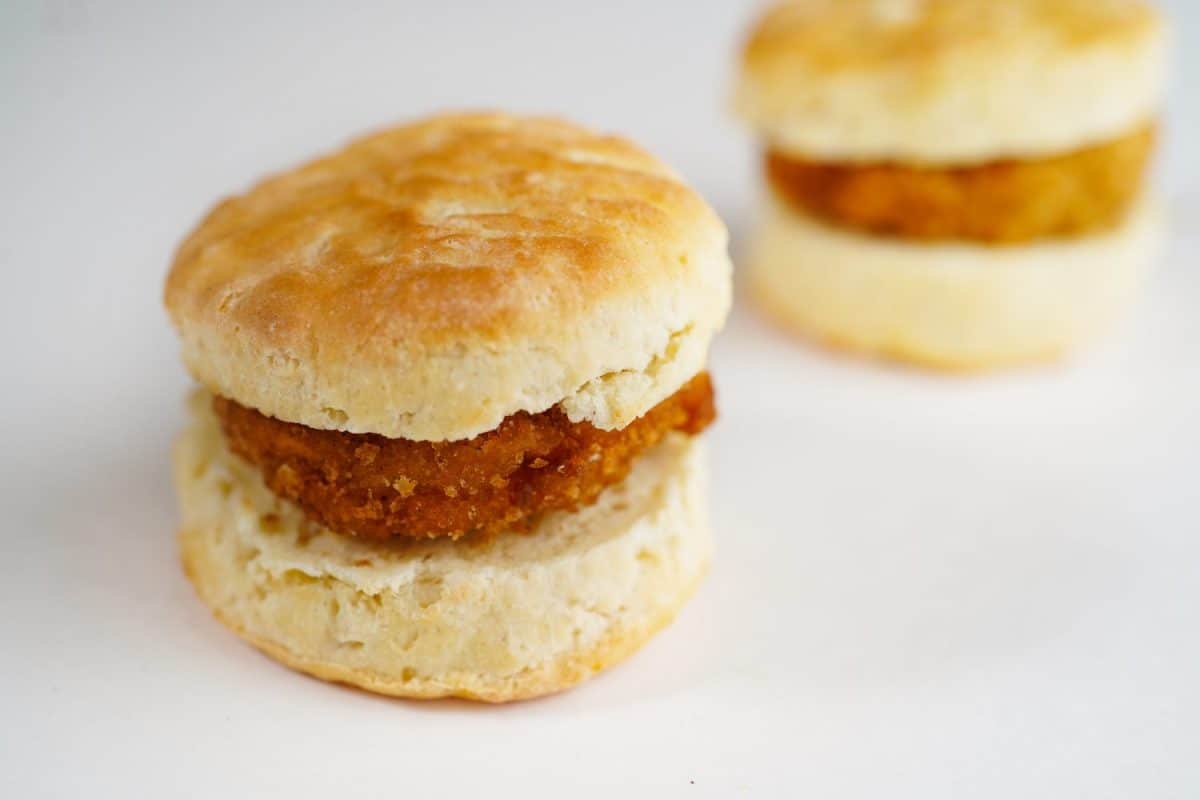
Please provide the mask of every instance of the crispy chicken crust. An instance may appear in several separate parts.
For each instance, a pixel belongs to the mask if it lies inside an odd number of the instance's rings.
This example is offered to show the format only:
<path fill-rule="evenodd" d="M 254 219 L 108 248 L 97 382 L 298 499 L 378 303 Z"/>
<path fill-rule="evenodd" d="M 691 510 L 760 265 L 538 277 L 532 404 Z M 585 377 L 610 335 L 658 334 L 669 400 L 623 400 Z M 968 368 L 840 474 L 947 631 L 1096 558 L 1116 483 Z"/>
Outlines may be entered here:
<path fill-rule="evenodd" d="M 336 532 L 377 539 L 452 537 L 529 531 L 542 512 L 572 509 L 592 503 L 604 488 L 625 478 L 635 458 L 673 430 L 693 435 L 705 429 L 716 416 L 709 374 L 701 372 L 674 394 L 621 430 L 604 431 L 586 422 L 572 422 L 557 408 L 537 414 L 522 412 L 506 417 L 497 429 L 467 440 L 440 442 L 415 441 L 318 429 L 274 419 L 223 397 L 214 397 L 215 410 L 231 450 L 259 468 L 272 492 L 297 504 L 312 519 Z"/>
<path fill-rule="evenodd" d="M 1148 126 L 1121 138 L 1052 158 L 998 161 L 970 167 L 939 168 L 889 163 L 860 164 L 811 162 L 769 151 L 766 157 L 766 175 L 775 192 L 797 209 L 834 224 L 874 234 L 921 240 L 965 240 L 997 244 L 1018 244 L 1046 238 L 1078 236 L 1115 227 L 1137 197 L 1155 139 L 1155 127 Z"/>

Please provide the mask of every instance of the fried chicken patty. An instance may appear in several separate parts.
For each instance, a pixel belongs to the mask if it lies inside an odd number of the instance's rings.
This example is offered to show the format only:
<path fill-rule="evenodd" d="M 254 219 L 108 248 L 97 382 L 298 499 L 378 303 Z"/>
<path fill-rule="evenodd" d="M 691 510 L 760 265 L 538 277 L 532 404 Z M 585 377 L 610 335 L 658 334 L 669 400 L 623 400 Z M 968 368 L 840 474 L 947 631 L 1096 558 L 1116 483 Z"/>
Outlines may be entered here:
<path fill-rule="evenodd" d="M 592 502 L 606 486 L 623 480 L 637 456 L 673 430 L 696 435 L 715 419 L 713 392 L 708 373 L 702 373 L 622 430 L 604 431 L 586 422 L 571 422 L 559 408 L 532 415 L 523 411 L 505 418 L 498 428 L 466 441 L 428 442 L 316 429 L 275 419 L 223 397 L 214 397 L 214 407 L 231 450 L 260 469 L 267 485 L 278 495 L 294 502 L 312 519 L 337 532 L 379 539 L 401 536 L 431 538 L 530 530 L 539 514 L 553 510 L 570 510 Z"/>
<path fill-rule="evenodd" d="M 811 162 L 768 150 L 765 170 L 774 191 L 797 209 L 829 222 L 871 233 L 921 240 L 957 239 L 999 244 L 1014 244 L 1046 238 L 1076 236 L 1116 226 L 1137 196 L 1155 139 L 1155 128 L 1149 125 L 1124 137 L 1060 156 L 1031 160 L 1003 160 L 975 166 L 944 168 L 912 166 L 894 163 L 855 164 Z"/>

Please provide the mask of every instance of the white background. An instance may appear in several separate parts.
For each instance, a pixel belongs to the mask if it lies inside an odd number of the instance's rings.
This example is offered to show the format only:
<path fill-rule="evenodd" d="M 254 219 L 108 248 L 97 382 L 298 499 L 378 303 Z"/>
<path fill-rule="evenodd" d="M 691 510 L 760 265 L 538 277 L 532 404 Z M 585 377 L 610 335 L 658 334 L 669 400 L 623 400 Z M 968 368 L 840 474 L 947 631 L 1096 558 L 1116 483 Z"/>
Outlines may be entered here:
<path fill-rule="evenodd" d="M 365 130 L 442 107 L 494 107 L 556 112 L 634 136 L 683 171 L 728 220 L 740 247 L 755 199 L 754 146 L 726 114 L 731 55 L 751 4 L 695 0 L 390 3 L 28 3 L 0 3 L 0 375 L 0 498 L 0 796 L 16 798 L 463 796 L 523 797 L 1180 798 L 1200 796 L 1200 276 L 1196 265 L 1200 159 L 1198 3 L 1178 0 L 1179 56 L 1159 183 L 1171 201 L 1177 238 L 1136 317 L 1112 340 L 1070 367 L 957 380 L 835 359 L 780 336 L 740 303 L 712 358 L 724 417 L 712 432 L 719 555 L 709 581 L 676 624 L 628 663 L 567 695 L 503 708 L 396 702 L 320 683 L 275 666 L 220 628 L 194 598 L 178 567 L 167 457 L 187 383 L 158 299 L 174 243 L 216 198 Z"/>

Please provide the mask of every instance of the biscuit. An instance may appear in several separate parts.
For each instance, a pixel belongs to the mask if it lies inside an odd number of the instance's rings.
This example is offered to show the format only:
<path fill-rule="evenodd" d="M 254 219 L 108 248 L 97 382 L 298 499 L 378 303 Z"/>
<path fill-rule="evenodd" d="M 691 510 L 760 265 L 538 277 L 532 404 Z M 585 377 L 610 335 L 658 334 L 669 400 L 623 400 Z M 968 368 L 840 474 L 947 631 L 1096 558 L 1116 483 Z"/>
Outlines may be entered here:
<path fill-rule="evenodd" d="M 1000 247 L 970 243 L 936 244 L 879 238 L 830 227 L 771 200 L 747 259 L 750 289 L 757 303 L 783 325 L 838 348 L 950 370 L 979 370 L 1055 358 L 1104 331 L 1135 297 L 1145 272 L 1160 250 L 1162 236 L 1162 214 L 1153 202 L 1141 199 L 1123 225 L 1103 235 Z"/>
<path fill-rule="evenodd" d="M 209 390 L 282 420 L 316 428 L 430 441 L 467 439 L 495 428 L 508 415 L 559 407 L 572 419 L 607 429 L 621 428 L 670 395 L 704 368 L 710 339 L 723 322 L 731 302 L 726 229 L 710 207 L 663 163 L 629 142 L 557 120 L 495 114 L 448 114 L 367 136 L 342 150 L 266 181 L 218 205 L 180 247 L 166 282 L 165 304 L 182 340 L 184 362 Z"/>
<path fill-rule="evenodd" d="M 774 6 L 755 24 L 743 51 L 734 104 L 739 115 L 757 130 L 771 150 L 819 161 L 898 161 L 910 164 L 972 164 L 1003 158 L 1028 158 L 1066 152 L 1118 137 L 1154 119 L 1164 92 L 1167 39 L 1164 23 L 1154 8 L 1141 0 L 794 0 Z"/>
<path fill-rule="evenodd" d="M 415 698 L 458 697 L 499 703 L 560 691 L 625 658 L 671 620 L 705 575 L 713 546 L 706 517 L 704 462 L 698 440 L 675 433 L 641 458 L 626 481 L 605 491 L 595 503 L 576 512 L 549 514 L 535 532 L 474 541 L 432 540 L 394 545 L 337 535 L 306 519 L 297 508 L 271 494 L 253 469 L 231 454 L 220 435 L 207 393 L 199 390 L 191 403 L 192 422 L 176 446 L 173 467 L 183 513 L 180 538 L 184 567 L 200 595 L 221 622 L 272 657 L 300 671 L 385 694 Z"/>

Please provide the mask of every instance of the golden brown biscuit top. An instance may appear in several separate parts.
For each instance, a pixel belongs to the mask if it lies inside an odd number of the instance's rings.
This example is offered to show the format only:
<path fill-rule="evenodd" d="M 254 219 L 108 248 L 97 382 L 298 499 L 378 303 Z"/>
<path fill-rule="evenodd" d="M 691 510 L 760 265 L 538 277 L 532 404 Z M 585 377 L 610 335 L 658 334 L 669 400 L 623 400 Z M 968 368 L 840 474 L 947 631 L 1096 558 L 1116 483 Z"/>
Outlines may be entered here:
<path fill-rule="evenodd" d="M 669 167 L 623 138 L 601 135 L 568 122 L 495 113 L 443 115 L 368 136 L 331 155 L 271 178 L 219 204 L 182 244 L 168 276 L 164 302 L 182 338 L 187 366 L 210 390 L 281 419 L 317 427 L 429 440 L 469 438 L 518 410 L 538 412 L 562 401 L 572 417 L 618 428 L 660 401 L 702 368 L 708 340 L 724 319 L 729 289 L 725 228 L 715 214 Z"/>
<path fill-rule="evenodd" d="M 367 136 L 336 153 L 270 179 L 218 205 L 180 247 L 167 281 L 166 302 L 174 318 L 221 315 L 226 325 L 240 325 L 274 341 L 302 335 L 318 324 L 322 334 L 370 347 L 372 338 L 419 336 L 426 340 L 535 325 L 541 315 L 563 315 L 613 292 L 635 292 L 645 283 L 665 277 L 651 272 L 643 251 L 679 246 L 695 226 L 720 226 L 708 207 L 661 162 L 622 138 L 600 135 L 566 122 L 491 114 L 445 116 Z"/>
<path fill-rule="evenodd" d="M 765 68 L 791 62 L 831 73 L 886 67 L 891 70 L 919 69 L 949 55 L 971 50 L 1003 49 L 1009 44 L 1039 40 L 1049 48 L 1070 49 L 1139 40 L 1160 25 L 1155 9 L 1141 0 L 795 0 L 769 9 L 752 31 L 744 53 L 746 62 Z"/>

